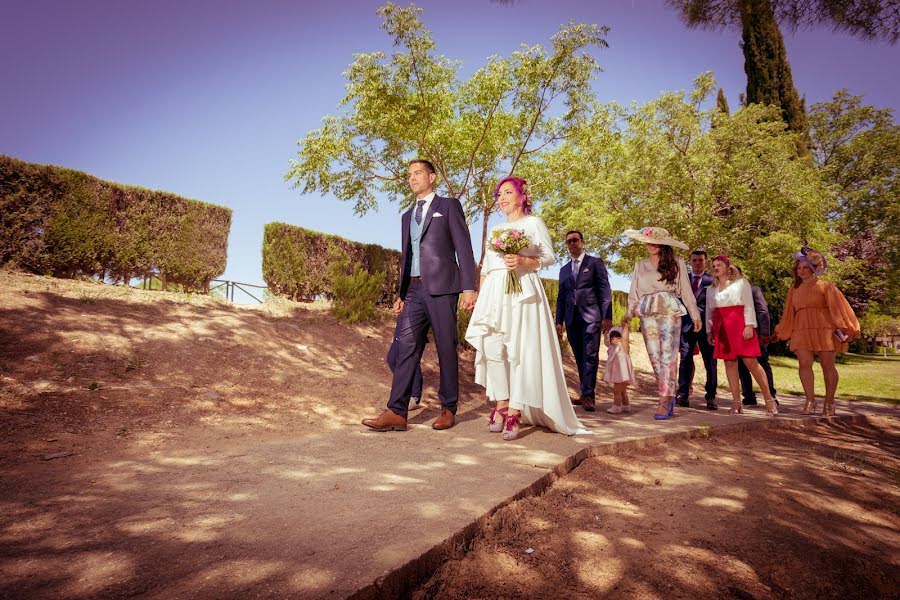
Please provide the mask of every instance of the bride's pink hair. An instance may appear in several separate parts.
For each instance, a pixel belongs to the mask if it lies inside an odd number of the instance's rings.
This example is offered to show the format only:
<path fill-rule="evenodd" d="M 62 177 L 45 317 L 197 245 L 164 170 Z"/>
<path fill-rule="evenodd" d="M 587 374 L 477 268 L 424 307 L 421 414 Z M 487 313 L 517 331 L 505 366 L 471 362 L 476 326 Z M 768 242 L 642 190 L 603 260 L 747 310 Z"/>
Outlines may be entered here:
<path fill-rule="evenodd" d="M 499 197 L 500 189 L 503 184 L 507 182 L 510 182 L 516 190 L 519 195 L 525 199 L 522 202 L 522 206 L 524 214 L 531 214 L 533 205 L 531 194 L 527 186 L 527 181 L 519 177 L 510 176 L 500 180 L 495 188 L 494 195 L 495 198 Z"/>

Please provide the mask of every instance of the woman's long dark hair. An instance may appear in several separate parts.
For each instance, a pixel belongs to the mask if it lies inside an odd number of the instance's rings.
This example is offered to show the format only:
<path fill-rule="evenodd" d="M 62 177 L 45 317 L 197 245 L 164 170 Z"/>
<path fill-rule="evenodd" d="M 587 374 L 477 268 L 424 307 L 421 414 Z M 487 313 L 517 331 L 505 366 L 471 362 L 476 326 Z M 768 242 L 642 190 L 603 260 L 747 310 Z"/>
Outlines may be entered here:
<path fill-rule="evenodd" d="M 678 276 L 678 265 L 672 247 L 667 245 L 659 245 L 659 260 L 657 269 L 660 276 L 659 281 L 663 281 L 669 284 L 674 284 Z"/>

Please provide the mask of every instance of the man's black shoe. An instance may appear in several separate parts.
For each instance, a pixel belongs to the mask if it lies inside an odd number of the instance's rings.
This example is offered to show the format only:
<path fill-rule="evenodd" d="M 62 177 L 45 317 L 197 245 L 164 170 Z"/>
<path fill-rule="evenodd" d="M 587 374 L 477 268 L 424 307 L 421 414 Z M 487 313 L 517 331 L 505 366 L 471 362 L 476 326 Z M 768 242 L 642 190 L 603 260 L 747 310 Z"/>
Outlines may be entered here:
<path fill-rule="evenodd" d="M 718 407 L 715 401 L 716 400 L 707 400 L 706 402 L 706 406 L 707 410 L 718 410 Z"/>
<path fill-rule="evenodd" d="M 682 398 L 678 398 L 678 405 L 681 407 L 690 407 L 690 403 L 688 398 L 680 397 Z"/>
<path fill-rule="evenodd" d="M 756 406 L 758 403 L 756 399 L 752 399 L 744 399 L 742 400 L 742 404 L 746 406 Z"/>

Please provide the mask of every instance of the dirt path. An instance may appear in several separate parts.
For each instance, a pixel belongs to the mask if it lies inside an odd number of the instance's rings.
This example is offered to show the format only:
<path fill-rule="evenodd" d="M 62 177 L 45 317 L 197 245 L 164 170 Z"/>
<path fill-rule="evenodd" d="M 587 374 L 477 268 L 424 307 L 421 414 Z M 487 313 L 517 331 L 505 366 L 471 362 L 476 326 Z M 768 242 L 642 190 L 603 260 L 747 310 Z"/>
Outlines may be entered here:
<path fill-rule="evenodd" d="M 693 409 L 679 411 L 676 420 L 653 422 L 653 385 L 638 336 L 632 338 L 640 386 L 633 396 L 634 414 L 619 418 L 602 412 L 610 393 L 604 389 L 599 412 L 582 416 L 595 435 L 569 438 L 529 428 L 516 443 L 504 443 L 485 431 L 486 404 L 472 380 L 472 355 L 462 354 L 459 425 L 447 433 L 430 429 L 439 407 L 435 399 L 436 359 L 430 346 L 424 362 L 426 389 L 424 408 L 411 415 L 411 430 L 402 434 L 372 434 L 357 421 L 383 407 L 390 375 L 383 359 L 393 326 L 389 317 L 373 325 L 351 327 L 337 322 L 322 306 L 279 303 L 264 307 L 236 307 L 205 297 L 147 292 L 0 271 L 0 598 L 342 598 L 428 553 L 516 494 L 552 474 L 571 457 L 595 445 L 763 420 L 761 406 L 742 417 Z M 839 402 L 838 411 L 897 413 L 892 407 Z M 796 399 L 784 398 L 785 419 L 797 418 Z M 568 380 L 577 381 L 571 360 L 566 361 Z"/>
<path fill-rule="evenodd" d="M 418 597 L 447 599 L 502 598 L 798 598 L 898 598 L 900 588 L 900 421 L 880 418 L 868 426 L 828 425 L 798 430 L 773 430 L 681 441 L 645 450 L 589 459 L 540 497 L 516 501 L 497 512 L 465 558 L 447 563 Z"/>

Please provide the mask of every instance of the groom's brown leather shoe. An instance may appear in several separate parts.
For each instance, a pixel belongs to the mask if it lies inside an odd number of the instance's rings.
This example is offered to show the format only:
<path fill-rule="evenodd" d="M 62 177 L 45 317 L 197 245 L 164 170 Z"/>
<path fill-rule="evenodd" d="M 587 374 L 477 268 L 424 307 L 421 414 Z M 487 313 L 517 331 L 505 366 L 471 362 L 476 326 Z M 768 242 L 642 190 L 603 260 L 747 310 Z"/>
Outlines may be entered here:
<path fill-rule="evenodd" d="M 363 419 L 362 424 L 375 430 L 380 432 L 393 431 L 403 431 L 407 430 L 407 419 L 396 414 L 388 409 L 386 409 L 376 418 Z"/>
<path fill-rule="evenodd" d="M 582 403 L 582 399 L 580 398 L 570 398 L 572 406 L 580 406 Z"/>
<path fill-rule="evenodd" d="M 595 412 L 595 399 L 587 396 L 581 398 L 581 402 L 580 403 L 584 410 L 590 412 Z"/>
<path fill-rule="evenodd" d="M 443 409 L 440 415 L 432 425 L 433 429 L 438 430 L 445 430 L 453 427 L 455 423 L 455 415 L 447 409 Z"/>

